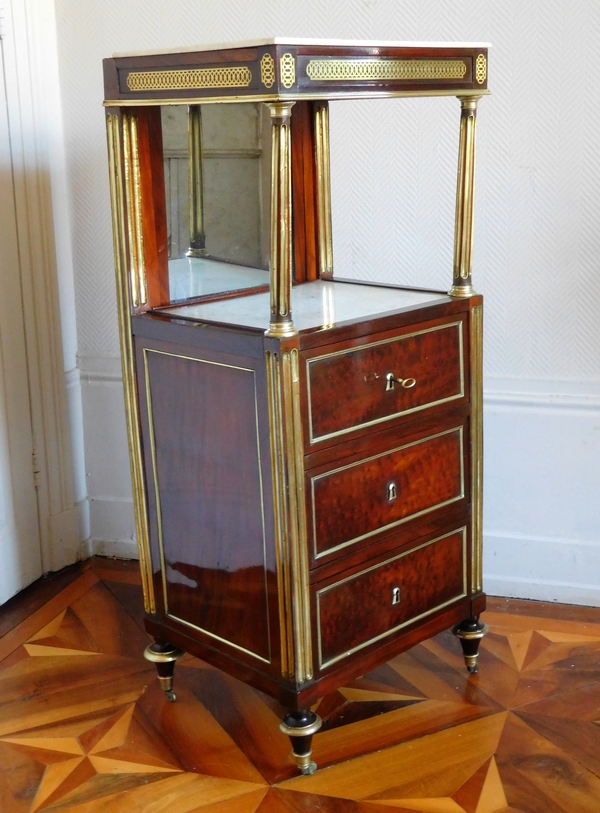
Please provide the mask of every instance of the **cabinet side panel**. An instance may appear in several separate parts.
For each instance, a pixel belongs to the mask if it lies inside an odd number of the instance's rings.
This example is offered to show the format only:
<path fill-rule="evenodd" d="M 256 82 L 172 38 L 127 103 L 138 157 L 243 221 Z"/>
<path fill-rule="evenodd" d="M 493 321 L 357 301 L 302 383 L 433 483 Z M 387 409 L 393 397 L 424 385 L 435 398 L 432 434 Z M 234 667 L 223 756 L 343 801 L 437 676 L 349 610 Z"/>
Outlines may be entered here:
<path fill-rule="evenodd" d="M 258 434 L 255 372 L 251 369 L 145 348 L 143 358 L 149 429 L 146 453 L 151 455 L 157 529 L 166 615 L 205 635 L 213 647 L 223 644 L 265 662 L 270 662 L 268 603 L 263 495 Z"/>

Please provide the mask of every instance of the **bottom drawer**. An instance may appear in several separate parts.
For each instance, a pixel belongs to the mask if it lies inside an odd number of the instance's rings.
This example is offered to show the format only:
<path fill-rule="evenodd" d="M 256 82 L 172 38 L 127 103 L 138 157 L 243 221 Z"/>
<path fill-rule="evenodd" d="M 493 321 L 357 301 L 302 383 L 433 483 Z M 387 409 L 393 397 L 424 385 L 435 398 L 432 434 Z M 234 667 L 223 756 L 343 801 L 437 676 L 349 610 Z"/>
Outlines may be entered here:
<path fill-rule="evenodd" d="M 463 527 L 379 562 L 369 567 L 364 564 L 354 573 L 316 590 L 316 601 L 319 667 L 325 669 L 360 650 L 392 635 L 406 626 L 430 615 L 467 595 L 467 530 Z"/>

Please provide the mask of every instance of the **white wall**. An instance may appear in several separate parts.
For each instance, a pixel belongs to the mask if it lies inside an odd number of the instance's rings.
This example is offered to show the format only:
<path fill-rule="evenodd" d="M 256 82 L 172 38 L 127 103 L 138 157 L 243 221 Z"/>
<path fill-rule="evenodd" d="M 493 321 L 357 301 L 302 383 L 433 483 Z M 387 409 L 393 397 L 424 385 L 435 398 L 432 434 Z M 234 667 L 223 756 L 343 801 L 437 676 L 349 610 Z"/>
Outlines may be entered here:
<path fill-rule="evenodd" d="M 105 0 L 101 3 L 55 0 L 69 189 L 79 347 L 92 534 L 96 550 L 134 554 L 133 527 L 119 371 L 103 111 L 101 59 L 117 51 L 281 35 L 361 38 L 492 41 L 489 73 L 492 96 L 480 104 L 474 272 L 474 284 L 486 297 L 485 384 L 486 431 L 485 574 L 489 593 L 600 604 L 600 268 L 600 155 L 596 137 L 600 124 L 600 4 L 592 1 L 550 0 L 546 2 L 445 0 L 307 0 L 303 3 L 280 0 L 231 1 L 223 5 L 206 0 Z M 357 122 L 350 119 L 350 106 L 333 112 L 333 136 L 339 149 L 334 164 L 335 261 L 338 273 L 447 288 L 451 275 L 452 216 L 459 112 L 456 100 L 414 100 L 361 104 Z M 396 135 L 394 150 L 383 131 L 388 128 Z"/>

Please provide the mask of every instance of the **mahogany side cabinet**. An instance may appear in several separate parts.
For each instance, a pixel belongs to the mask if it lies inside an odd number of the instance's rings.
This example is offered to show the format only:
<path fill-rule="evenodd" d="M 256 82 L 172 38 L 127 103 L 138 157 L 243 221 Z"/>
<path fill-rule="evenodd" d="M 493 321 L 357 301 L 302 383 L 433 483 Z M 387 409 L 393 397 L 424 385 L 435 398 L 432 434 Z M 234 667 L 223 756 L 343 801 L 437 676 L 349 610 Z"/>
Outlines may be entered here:
<path fill-rule="evenodd" d="M 478 618 L 486 606 L 482 583 L 482 302 L 471 283 L 475 122 L 478 99 L 487 94 L 487 45 L 270 39 L 162 53 L 120 54 L 103 62 L 121 347 L 138 544 L 148 632 L 156 639 L 144 654 L 156 664 L 162 686 L 172 701 L 175 661 L 186 651 L 273 696 L 288 710 L 279 727 L 290 738 L 299 771 L 312 774 L 311 739 L 322 723 L 311 709 L 319 697 L 452 625 L 461 643 L 469 672 L 477 671 L 477 648 L 487 628 Z M 384 108 L 392 97 L 456 96 L 459 139 L 453 277 L 449 292 L 350 281 L 336 267 L 332 238 L 329 106 L 377 97 Z"/>

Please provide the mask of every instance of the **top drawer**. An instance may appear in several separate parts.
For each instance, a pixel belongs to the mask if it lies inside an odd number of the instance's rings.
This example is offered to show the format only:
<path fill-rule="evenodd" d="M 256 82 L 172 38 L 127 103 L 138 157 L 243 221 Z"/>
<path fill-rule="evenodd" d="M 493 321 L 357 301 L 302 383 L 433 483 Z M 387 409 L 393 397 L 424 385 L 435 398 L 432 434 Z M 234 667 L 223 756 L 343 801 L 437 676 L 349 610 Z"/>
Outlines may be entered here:
<path fill-rule="evenodd" d="M 315 351 L 305 354 L 308 403 L 308 436 L 310 445 L 391 420 L 400 416 L 464 398 L 465 390 L 463 352 L 463 322 L 458 320 L 444 323 L 425 323 L 401 334 L 378 334 L 358 346 L 339 345 L 330 347 L 326 353 Z"/>

